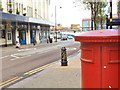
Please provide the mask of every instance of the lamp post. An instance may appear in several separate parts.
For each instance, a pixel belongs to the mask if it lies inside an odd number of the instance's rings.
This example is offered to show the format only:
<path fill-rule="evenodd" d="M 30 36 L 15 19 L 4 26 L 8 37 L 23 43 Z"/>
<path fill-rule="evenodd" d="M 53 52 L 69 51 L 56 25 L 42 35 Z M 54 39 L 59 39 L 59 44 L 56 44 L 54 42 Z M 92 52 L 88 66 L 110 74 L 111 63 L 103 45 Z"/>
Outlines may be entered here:
<path fill-rule="evenodd" d="M 93 30 L 93 21 L 94 23 L 93 17 L 94 19 L 93 15 L 93 11 L 91 11 L 91 30 Z"/>
<path fill-rule="evenodd" d="M 108 15 L 106 13 L 106 29 L 108 29 Z"/>
<path fill-rule="evenodd" d="M 57 10 L 55 5 L 55 42 L 57 42 L 57 15 L 56 10 Z M 62 8 L 61 5 L 60 8 Z"/>
<path fill-rule="evenodd" d="M 55 42 L 57 42 L 57 24 L 56 13 L 56 5 L 55 8 L 55 33 L 56 37 L 55 38 Z"/>

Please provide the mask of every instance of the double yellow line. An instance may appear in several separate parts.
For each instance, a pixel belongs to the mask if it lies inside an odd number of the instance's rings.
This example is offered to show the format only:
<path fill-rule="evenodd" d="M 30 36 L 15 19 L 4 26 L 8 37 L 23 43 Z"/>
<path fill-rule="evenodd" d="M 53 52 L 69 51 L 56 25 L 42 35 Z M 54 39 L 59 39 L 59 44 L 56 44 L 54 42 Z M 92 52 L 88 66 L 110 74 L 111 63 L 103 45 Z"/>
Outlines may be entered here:
<path fill-rule="evenodd" d="M 24 78 L 24 76 L 28 75 L 29 76 L 43 70 L 44 68 L 50 65 L 51 64 L 46 64 L 48 65 L 45 65 L 41 67 L 35 69 L 27 72 L 25 73 L 24 73 L 23 77 L 21 76 L 22 77 L 18 76 L 17 76 L 13 78 L 8 80 L 1 83 L 0 84 L 0 88 L 2 88 L 11 84 L 15 82 Z"/>
<path fill-rule="evenodd" d="M 51 64 L 46 64 L 48 65 L 45 65 L 41 67 L 35 69 L 28 72 L 24 73 L 24 75 L 31 75 L 43 70 L 44 68 L 50 65 Z"/>
<path fill-rule="evenodd" d="M 13 83 L 16 81 L 17 81 L 23 78 L 24 77 L 19 77 L 17 76 L 4 82 L 0 83 L 0 88 L 4 87 Z"/>

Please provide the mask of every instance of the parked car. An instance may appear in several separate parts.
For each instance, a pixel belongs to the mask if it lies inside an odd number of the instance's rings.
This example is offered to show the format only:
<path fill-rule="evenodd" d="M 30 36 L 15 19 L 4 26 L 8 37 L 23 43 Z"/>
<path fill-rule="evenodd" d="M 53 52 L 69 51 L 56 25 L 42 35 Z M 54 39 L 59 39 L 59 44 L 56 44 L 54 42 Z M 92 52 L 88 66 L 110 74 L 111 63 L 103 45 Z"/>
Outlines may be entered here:
<path fill-rule="evenodd" d="M 67 39 L 68 38 L 69 39 L 73 39 L 75 37 L 68 35 Z"/>
<path fill-rule="evenodd" d="M 62 34 L 61 36 L 61 40 L 67 40 L 67 34 Z"/>

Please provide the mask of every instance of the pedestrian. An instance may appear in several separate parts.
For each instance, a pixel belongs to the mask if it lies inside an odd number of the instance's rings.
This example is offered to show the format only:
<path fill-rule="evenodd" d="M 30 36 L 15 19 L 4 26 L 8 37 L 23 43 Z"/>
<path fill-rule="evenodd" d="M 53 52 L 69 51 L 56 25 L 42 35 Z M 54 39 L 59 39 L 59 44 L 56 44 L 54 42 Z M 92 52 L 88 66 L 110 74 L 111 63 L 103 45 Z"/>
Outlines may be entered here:
<path fill-rule="evenodd" d="M 49 43 L 49 39 L 47 37 L 47 43 Z"/>
<path fill-rule="evenodd" d="M 16 41 L 16 48 L 20 48 L 19 36 L 17 36 Z"/>
<path fill-rule="evenodd" d="M 34 36 L 33 38 L 33 45 L 37 44 L 36 43 L 36 40 Z"/>

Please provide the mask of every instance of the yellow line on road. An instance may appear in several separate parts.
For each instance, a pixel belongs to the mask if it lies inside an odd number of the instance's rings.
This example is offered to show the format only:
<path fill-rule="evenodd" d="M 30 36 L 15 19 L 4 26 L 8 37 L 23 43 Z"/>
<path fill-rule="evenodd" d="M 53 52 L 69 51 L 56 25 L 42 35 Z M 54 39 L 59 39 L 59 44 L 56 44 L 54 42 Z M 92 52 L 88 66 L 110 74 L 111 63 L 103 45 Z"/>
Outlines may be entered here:
<path fill-rule="evenodd" d="M 0 83 L 0 86 L 13 80 L 19 77 L 17 76 L 4 82 Z"/>
<path fill-rule="evenodd" d="M 1 88 L 13 83 L 16 81 L 17 81 L 23 78 L 24 77 L 20 77 L 18 78 L 13 80 L 5 84 L 4 84 L 1 86 L 0 87 Z"/>
<path fill-rule="evenodd" d="M 31 75 L 31 73 L 35 73 L 42 70 L 46 67 L 50 65 L 51 64 L 47 64 L 43 66 L 35 69 L 27 72 L 23 74 L 26 75 Z"/>
<path fill-rule="evenodd" d="M 29 73 L 29 75 L 31 75 L 44 69 L 41 69 L 43 68 L 39 69 L 33 72 Z"/>

